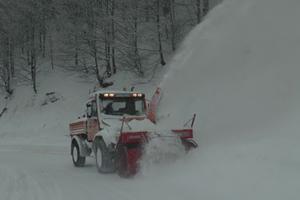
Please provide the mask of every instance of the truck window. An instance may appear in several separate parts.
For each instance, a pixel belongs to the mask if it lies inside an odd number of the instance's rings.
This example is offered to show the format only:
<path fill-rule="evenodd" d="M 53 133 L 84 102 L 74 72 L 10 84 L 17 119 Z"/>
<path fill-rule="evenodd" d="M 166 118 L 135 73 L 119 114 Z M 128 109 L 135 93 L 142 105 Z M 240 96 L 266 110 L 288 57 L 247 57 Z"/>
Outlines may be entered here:
<path fill-rule="evenodd" d="M 90 101 L 92 102 L 88 102 L 86 106 L 87 106 L 87 110 L 86 113 L 87 111 L 87 116 L 90 117 L 97 117 L 97 106 L 96 101 Z"/>
<path fill-rule="evenodd" d="M 141 115 L 145 114 L 145 107 L 143 99 L 139 98 L 128 98 L 124 97 L 120 98 L 121 97 L 117 97 L 113 98 L 107 98 L 102 100 L 102 107 L 101 112 L 108 115 L 125 115 L 123 114 L 132 115 Z"/>

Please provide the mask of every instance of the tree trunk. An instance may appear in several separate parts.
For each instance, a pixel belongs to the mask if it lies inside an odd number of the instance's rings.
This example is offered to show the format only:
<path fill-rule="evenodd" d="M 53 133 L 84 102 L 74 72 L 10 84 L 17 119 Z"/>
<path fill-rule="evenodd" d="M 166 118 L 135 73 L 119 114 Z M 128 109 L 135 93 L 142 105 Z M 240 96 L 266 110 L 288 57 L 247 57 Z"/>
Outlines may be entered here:
<path fill-rule="evenodd" d="M 36 65 L 35 56 L 33 52 L 32 51 L 31 58 L 31 63 L 32 61 L 31 66 L 31 70 L 32 84 L 34 92 L 37 93 L 36 80 Z"/>
<path fill-rule="evenodd" d="M 201 6 L 201 2 L 200 1 L 202 0 L 196 0 L 196 5 L 197 13 L 196 11 L 197 19 L 197 23 L 198 25 L 201 21 L 202 17 Z"/>
<path fill-rule="evenodd" d="M 75 33 L 75 47 L 74 62 L 76 68 L 77 68 L 79 64 L 79 54 L 78 56 L 79 51 L 78 44 L 78 40 L 77 33 Z"/>
<path fill-rule="evenodd" d="M 111 4 L 112 5 L 111 12 L 111 26 L 112 42 L 112 56 L 111 54 L 112 60 L 112 66 L 113 74 L 116 74 L 117 71 L 115 57 L 115 24 L 114 20 L 115 4 L 115 0 L 110 0 L 112 1 Z"/>
<path fill-rule="evenodd" d="M 53 35 L 49 34 L 49 39 L 50 53 L 51 67 L 53 71 L 54 69 L 54 62 L 53 47 L 53 43 L 52 36 Z"/>
<path fill-rule="evenodd" d="M 139 74 L 139 75 L 143 76 L 144 74 L 143 70 L 142 69 L 139 53 L 138 46 L 138 36 L 137 32 L 138 26 L 138 0 L 134 0 L 134 18 L 133 16 L 134 24 L 134 32 L 133 36 L 134 36 L 133 40 L 134 54 L 134 66 L 137 70 Z"/>
<path fill-rule="evenodd" d="M 43 40 L 42 45 L 42 55 L 44 59 L 46 56 L 46 29 L 44 29 L 43 31 L 42 38 L 42 42 Z"/>
<path fill-rule="evenodd" d="M 11 70 L 9 61 L 10 57 L 10 46 L 9 37 L 6 37 L 3 45 L 4 47 L 3 51 L 4 51 L 2 56 L 3 62 L 3 74 L 2 74 L 4 81 L 4 87 L 6 92 L 10 95 L 12 94 L 11 83 Z"/>
<path fill-rule="evenodd" d="M 42 54 L 42 57 L 45 58 L 46 54 L 46 22 L 45 15 L 42 16 L 42 20 L 41 24 L 42 22 L 40 29 L 41 29 L 40 32 L 40 46 Z"/>
<path fill-rule="evenodd" d="M 148 22 L 150 21 L 150 10 L 151 8 L 149 4 L 149 1 L 146 1 L 145 10 L 145 21 Z"/>
<path fill-rule="evenodd" d="M 175 36 L 176 38 L 175 22 L 175 9 L 174 0 L 169 0 L 170 12 L 170 16 L 171 32 L 171 42 L 172 50 L 175 51 L 176 49 L 176 41 Z"/>
<path fill-rule="evenodd" d="M 110 54 L 111 50 L 111 36 L 110 29 L 111 29 L 109 17 L 111 16 L 111 12 L 109 12 L 109 4 L 110 0 L 106 0 L 105 11 L 106 18 L 104 23 L 105 23 L 104 30 L 105 28 L 105 48 L 106 66 L 106 71 L 107 73 L 111 73 L 111 52 Z"/>
<path fill-rule="evenodd" d="M 89 71 L 89 70 L 87 66 L 85 57 L 83 57 L 83 65 L 85 73 L 87 73 L 88 75 Z"/>
<path fill-rule="evenodd" d="M 203 16 L 206 16 L 209 10 L 209 0 L 203 0 L 203 12 L 202 10 Z"/>
<path fill-rule="evenodd" d="M 5 89 L 6 93 L 9 95 L 11 95 L 13 91 L 11 88 L 11 72 L 10 72 L 8 63 L 7 62 L 4 66 L 5 73 L 4 74 L 5 78 L 4 76 L 5 80 L 4 81 Z"/>
<path fill-rule="evenodd" d="M 43 44 L 42 35 L 42 30 L 40 30 L 38 35 L 39 41 L 39 50 L 41 53 L 43 49 L 43 45 L 42 42 Z"/>
<path fill-rule="evenodd" d="M 164 59 L 162 47 L 161 36 L 160 20 L 160 0 L 156 0 L 157 7 L 156 8 L 156 15 L 157 29 L 158 39 L 159 49 L 160 61 L 161 65 L 165 65 L 166 63 Z"/>
<path fill-rule="evenodd" d="M 37 93 L 36 80 L 36 60 L 35 43 L 35 28 L 33 24 L 32 25 L 30 41 L 30 60 L 31 76 L 33 89 L 35 93 Z"/>
<path fill-rule="evenodd" d="M 101 87 L 103 86 L 103 82 L 104 82 L 103 78 L 100 74 L 98 63 L 97 52 L 95 48 L 94 55 L 95 69 L 96 76 L 98 83 Z"/>
<path fill-rule="evenodd" d="M 14 41 L 11 37 L 9 47 L 9 57 L 10 69 L 12 77 L 16 76 L 15 75 L 15 61 L 14 63 L 15 58 L 14 49 L 15 49 L 14 47 L 15 43 L 14 45 Z"/>

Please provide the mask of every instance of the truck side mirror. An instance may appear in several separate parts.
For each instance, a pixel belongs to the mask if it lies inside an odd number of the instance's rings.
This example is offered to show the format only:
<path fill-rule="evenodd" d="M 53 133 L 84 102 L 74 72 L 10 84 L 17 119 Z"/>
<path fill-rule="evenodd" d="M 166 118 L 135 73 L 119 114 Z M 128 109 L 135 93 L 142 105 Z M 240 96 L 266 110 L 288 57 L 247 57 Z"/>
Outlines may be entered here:
<path fill-rule="evenodd" d="M 92 115 L 92 108 L 91 104 L 87 104 L 87 118 L 90 118 Z"/>

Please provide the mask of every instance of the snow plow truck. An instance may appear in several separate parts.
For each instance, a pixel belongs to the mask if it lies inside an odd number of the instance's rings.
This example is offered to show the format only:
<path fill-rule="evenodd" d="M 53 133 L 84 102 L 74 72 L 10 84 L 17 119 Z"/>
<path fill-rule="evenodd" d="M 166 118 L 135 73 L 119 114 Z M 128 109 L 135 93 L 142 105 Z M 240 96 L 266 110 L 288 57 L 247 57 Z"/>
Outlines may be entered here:
<path fill-rule="evenodd" d="M 107 91 L 99 90 L 91 93 L 88 100 L 85 105 L 85 114 L 69 124 L 71 140 L 71 156 L 75 167 L 84 167 L 87 156 L 93 156 L 96 162 L 96 166 L 99 173 L 111 173 L 116 172 L 122 177 L 130 177 L 136 174 L 139 170 L 139 161 L 142 157 L 144 145 L 148 143 L 151 138 L 151 134 L 156 134 L 159 138 L 159 133 L 156 133 L 156 112 L 161 96 L 161 89 L 157 88 L 150 102 L 146 102 L 145 94 L 132 91 Z M 198 146 L 193 139 L 193 126 L 196 115 L 194 115 L 187 123 L 188 126 L 181 129 L 170 130 L 171 135 L 178 137 L 185 150 L 187 151 Z"/>

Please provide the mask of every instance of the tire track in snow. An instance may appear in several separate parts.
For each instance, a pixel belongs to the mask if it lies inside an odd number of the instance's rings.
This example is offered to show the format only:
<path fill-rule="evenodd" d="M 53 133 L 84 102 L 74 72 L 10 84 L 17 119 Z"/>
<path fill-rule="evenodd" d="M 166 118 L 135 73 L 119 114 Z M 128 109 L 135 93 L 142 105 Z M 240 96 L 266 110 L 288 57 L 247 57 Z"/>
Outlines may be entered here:
<path fill-rule="evenodd" d="M 0 168 L 0 181 L 1 179 L 0 186 L 0 200 L 42 200 L 40 199 L 47 200 L 51 200 L 55 199 L 58 200 L 62 200 L 61 193 L 57 187 L 48 184 L 46 188 L 36 180 L 28 172 L 24 171 L 19 171 L 16 169 Z"/>
<path fill-rule="evenodd" d="M 0 151 L 3 152 L 23 152 L 40 154 L 57 155 L 64 155 L 69 154 L 69 148 L 68 146 L 64 146 L 46 145 L 41 145 L 23 144 L 0 144 Z"/>

